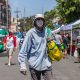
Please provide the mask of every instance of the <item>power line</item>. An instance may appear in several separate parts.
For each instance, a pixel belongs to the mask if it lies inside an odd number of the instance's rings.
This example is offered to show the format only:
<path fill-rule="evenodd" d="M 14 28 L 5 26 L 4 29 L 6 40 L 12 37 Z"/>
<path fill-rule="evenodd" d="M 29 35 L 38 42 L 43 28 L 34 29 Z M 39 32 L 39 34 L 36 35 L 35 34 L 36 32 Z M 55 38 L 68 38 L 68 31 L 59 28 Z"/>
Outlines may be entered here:
<path fill-rule="evenodd" d="M 18 7 L 16 11 L 13 11 L 16 13 L 17 23 L 17 31 L 18 29 L 18 23 L 19 13 L 22 12 L 18 10 Z"/>
<path fill-rule="evenodd" d="M 25 7 L 24 9 L 24 28 L 25 26 Z"/>

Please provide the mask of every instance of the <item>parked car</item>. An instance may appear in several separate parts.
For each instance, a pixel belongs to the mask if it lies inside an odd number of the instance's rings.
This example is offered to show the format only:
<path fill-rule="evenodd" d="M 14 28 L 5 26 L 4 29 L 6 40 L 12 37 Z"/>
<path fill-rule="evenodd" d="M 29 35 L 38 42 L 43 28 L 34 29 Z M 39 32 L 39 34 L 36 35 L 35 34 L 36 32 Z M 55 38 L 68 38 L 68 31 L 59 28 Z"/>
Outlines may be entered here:
<path fill-rule="evenodd" d="M 0 29 L 0 52 L 4 51 L 4 47 L 3 42 L 4 37 L 8 34 L 8 31 L 4 29 Z"/>
<path fill-rule="evenodd" d="M 3 52 L 4 51 L 4 47 L 3 42 L 4 36 L 0 35 L 0 52 Z"/>

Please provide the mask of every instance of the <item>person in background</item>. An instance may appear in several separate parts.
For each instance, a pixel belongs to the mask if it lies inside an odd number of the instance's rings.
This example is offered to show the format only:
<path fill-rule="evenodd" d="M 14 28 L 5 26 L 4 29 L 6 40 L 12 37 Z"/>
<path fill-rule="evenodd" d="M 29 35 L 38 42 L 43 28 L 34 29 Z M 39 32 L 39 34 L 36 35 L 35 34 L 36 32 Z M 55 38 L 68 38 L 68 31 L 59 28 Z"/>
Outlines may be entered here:
<path fill-rule="evenodd" d="M 4 39 L 4 47 L 7 51 L 8 57 L 8 66 L 10 66 L 11 65 L 12 55 L 16 48 L 16 38 L 10 30 L 7 36 L 6 34 L 6 37 Z"/>
<path fill-rule="evenodd" d="M 34 28 L 33 28 L 27 32 L 26 36 L 20 51 L 18 56 L 18 60 L 20 65 L 20 72 L 23 74 L 25 74 L 27 69 L 26 68 L 26 61 L 25 59 L 27 58 L 29 66 L 29 68 L 31 76 L 31 80 L 41 80 L 41 75 L 43 76 L 44 80 L 53 80 L 52 75 L 52 66 L 51 61 L 48 56 L 47 51 L 47 45 L 46 47 L 47 42 L 47 38 L 46 34 L 47 34 L 45 30 L 45 22 L 44 15 L 42 14 L 36 14 L 35 17 L 34 24 Z"/>
<path fill-rule="evenodd" d="M 64 57 L 67 57 L 68 51 L 69 42 L 68 35 L 66 32 L 62 37 L 64 48 Z"/>
<path fill-rule="evenodd" d="M 22 32 L 19 44 L 19 50 L 20 50 L 24 40 L 24 36 Z"/>
<path fill-rule="evenodd" d="M 77 37 L 77 47 L 78 55 L 78 59 L 77 59 L 80 64 L 80 35 L 78 36 Z"/>
<path fill-rule="evenodd" d="M 60 32 L 59 32 L 55 34 L 55 41 L 59 49 L 61 50 L 61 44 L 63 44 L 62 35 L 61 37 Z"/>

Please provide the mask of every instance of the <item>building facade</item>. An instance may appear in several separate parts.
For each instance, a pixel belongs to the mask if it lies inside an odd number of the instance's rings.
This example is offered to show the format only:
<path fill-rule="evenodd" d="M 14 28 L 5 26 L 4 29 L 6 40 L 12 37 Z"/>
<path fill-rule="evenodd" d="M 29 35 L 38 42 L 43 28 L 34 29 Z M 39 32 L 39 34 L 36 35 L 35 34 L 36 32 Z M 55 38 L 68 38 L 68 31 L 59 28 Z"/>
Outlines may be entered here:
<path fill-rule="evenodd" d="M 2 26 L 6 26 L 4 27 L 8 28 L 7 26 L 7 22 L 8 22 L 8 26 L 11 24 L 11 9 L 9 4 L 7 4 L 6 0 L 0 0 L 0 28 Z M 7 13 L 8 11 L 8 15 Z M 7 6 L 8 6 L 8 7 L 7 8 Z M 8 21 L 7 21 L 7 20 L 8 20 Z"/>

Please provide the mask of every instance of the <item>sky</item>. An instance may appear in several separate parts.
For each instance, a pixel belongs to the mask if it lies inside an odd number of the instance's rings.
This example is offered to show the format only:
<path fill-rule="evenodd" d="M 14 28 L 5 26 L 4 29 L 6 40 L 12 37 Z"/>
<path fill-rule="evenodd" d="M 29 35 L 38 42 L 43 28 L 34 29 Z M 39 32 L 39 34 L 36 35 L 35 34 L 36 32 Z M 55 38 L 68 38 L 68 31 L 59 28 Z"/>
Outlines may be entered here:
<path fill-rule="evenodd" d="M 53 10 L 56 5 L 56 1 L 54 0 L 8 0 L 9 5 L 10 3 L 11 9 L 11 13 L 13 17 L 16 17 L 16 13 L 15 12 L 18 8 L 19 12 L 18 14 L 20 18 L 23 17 L 24 17 L 24 8 L 25 10 L 25 17 L 28 17 L 34 15 L 38 13 L 42 13 L 46 11 L 50 11 L 52 8 Z"/>

